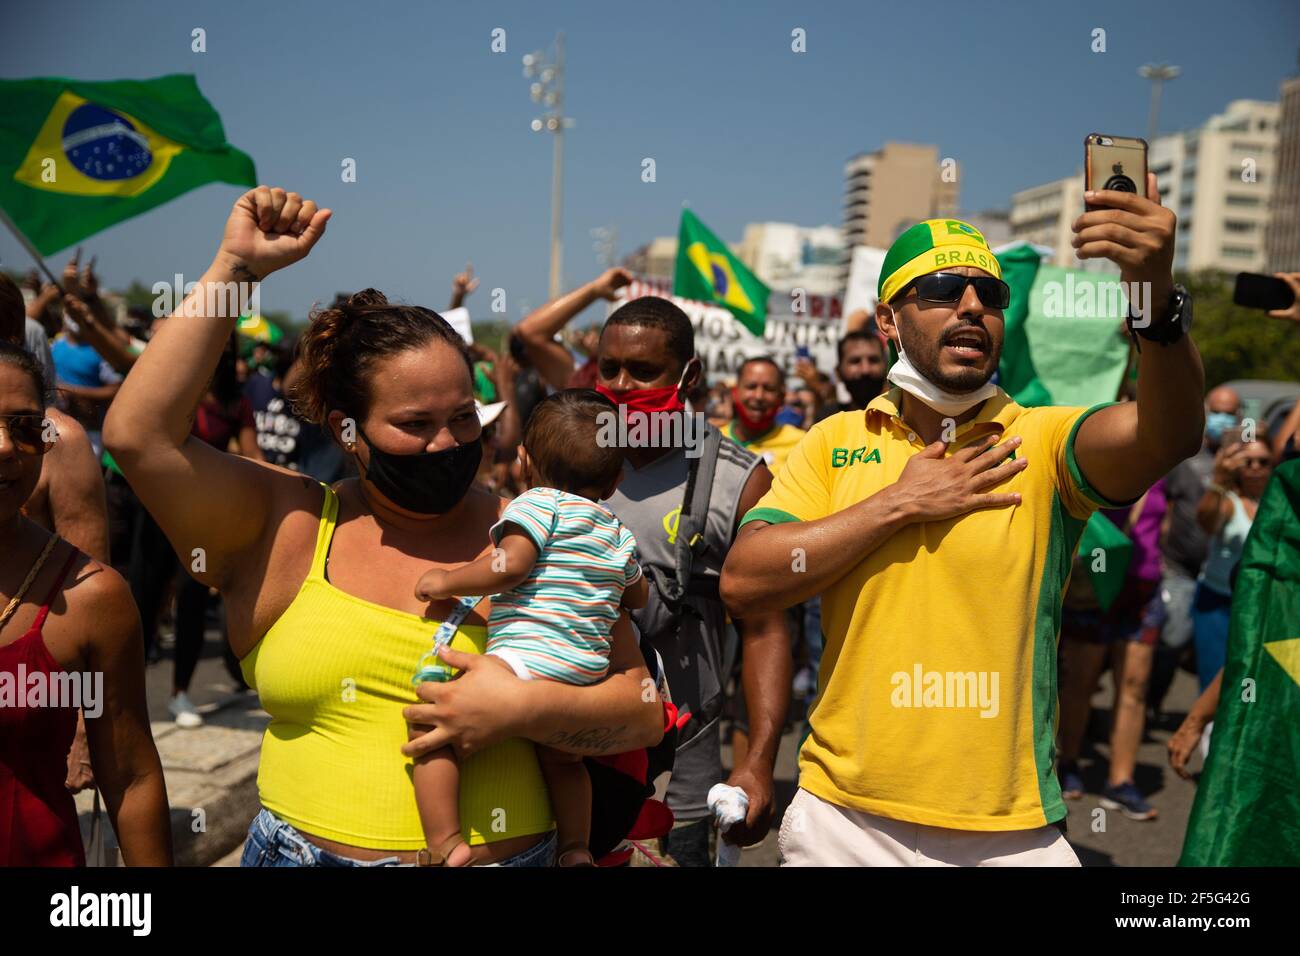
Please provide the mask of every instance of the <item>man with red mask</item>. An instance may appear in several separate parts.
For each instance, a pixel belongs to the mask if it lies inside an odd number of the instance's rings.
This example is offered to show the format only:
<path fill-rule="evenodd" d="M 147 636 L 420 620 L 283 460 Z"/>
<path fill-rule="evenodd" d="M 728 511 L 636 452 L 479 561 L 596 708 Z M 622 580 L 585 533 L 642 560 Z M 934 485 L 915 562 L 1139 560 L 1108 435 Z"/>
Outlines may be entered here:
<path fill-rule="evenodd" d="M 785 394 L 785 375 L 775 361 L 766 355 L 747 359 L 740 367 L 737 383 L 732 392 L 735 417 L 722 431 L 725 436 L 763 459 L 774 476 L 779 472 L 788 454 L 806 434 L 803 429 L 787 424 L 776 424 L 775 419 L 782 406 Z"/>
<path fill-rule="evenodd" d="M 652 586 L 647 605 L 632 615 L 643 638 L 659 652 L 676 707 L 691 718 L 682 728 L 666 799 L 677 820 L 664 849 L 683 866 L 710 866 L 709 788 L 722 781 L 720 728 L 724 678 L 730 667 L 722 658 L 727 615 L 717 591 L 721 568 L 734 539 L 739 519 L 771 486 L 771 473 L 759 458 L 721 436 L 704 422 L 703 410 L 687 410 L 684 398 L 702 374 L 689 318 L 666 299 L 649 296 L 633 299 L 611 315 L 601 333 L 597 357 L 597 390 L 619 404 L 628 422 L 623 478 L 606 504 L 637 539 L 640 561 Z M 791 688 L 790 636 L 783 611 L 739 616 L 735 621 L 743 642 L 742 681 L 748 703 L 751 743 L 744 760 L 736 760 L 726 783 L 744 790 L 749 802 L 746 819 L 731 826 L 723 837 L 730 843 L 747 846 L 764 838 L 773 814 L 772 773 Z M 634 422 L 643 412 L 652 424 L 649 442 L 636 438 L 647 430 Z M 712 469 L 711 483 L 702 478 Z"/>

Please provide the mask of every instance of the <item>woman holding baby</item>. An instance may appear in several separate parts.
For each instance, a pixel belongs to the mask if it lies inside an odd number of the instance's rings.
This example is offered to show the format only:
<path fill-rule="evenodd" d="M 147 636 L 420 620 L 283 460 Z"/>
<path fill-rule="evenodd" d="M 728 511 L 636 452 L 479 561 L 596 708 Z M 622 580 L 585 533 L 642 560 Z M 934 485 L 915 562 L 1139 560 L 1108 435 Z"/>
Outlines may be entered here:
<path fill-rule="evenodd" d="M 231 646 L 272 720 L 264 737 L 258 780 L 263 809 L 249 830 L 244 866 L 401 865 L 429 860 L 411 780 L 412 760 L 450 746 L 460 761 L 459 816 L 473 865 L 550 866 L 555 858 L 554 816 L 533 744 L 588 757 L 650 746 L 662 737 L 662 709 L 642 699 L 647 671 L 625 612 L 613 627 L 607 677 L 590 685 L 526 680 L 479 657 L 486 647 L 490 597 L 464 612 L 456 599 L 420 600 L 414 584 L 431 568 L 460 566 L 492 551 L 488 534 L 508 503 L 472 485 L 482 453 L 471 362 L 457 334 L 430 309 L 392 304 L 372 289 L 315 314 L 301 344 L 305 374 L 296 394 L 298 409 L 326 429 L 355 461 L 359 475 L 328 488 L 289 470 L 223 453 L 190 437 L 189 421 L 238 317 L 209 312 L 230 297 L 205 294 L 212 283 L 255 283 L 307 256 L 324 233 L 331 212 L 284 190 L 258 187 L 235 203 L 215 259 L 173 321 L 165 322 L 123 385 L 104 425 L 105 444 L 194 577 L 220 590 L 226 602 Z M 441 624 L 449 619 L 457 625 L 441 660 L 461 673 L 455 681 L 414 686 L 411 676 Z"/>

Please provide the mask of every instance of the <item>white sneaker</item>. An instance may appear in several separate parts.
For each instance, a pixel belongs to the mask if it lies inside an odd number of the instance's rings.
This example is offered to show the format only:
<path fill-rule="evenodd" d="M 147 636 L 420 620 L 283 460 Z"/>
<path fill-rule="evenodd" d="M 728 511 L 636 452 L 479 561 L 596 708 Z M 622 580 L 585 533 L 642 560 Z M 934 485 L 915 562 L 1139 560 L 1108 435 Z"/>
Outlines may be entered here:
<path fill-rule="evenodd" d="M 810 667 L 803 667 L 795 676 L 793 680 L 792 693 L 795 698 L 802 699 L 810 696 L 814 689 L 815 677 Z"/>
<path fill-rule="evenodd" d="M 177 726 L 186 729 L 192 729 L 201 726 L 204 722 L 203 717 L 198 713 L 197 709 L 186 693 L 182 691 L 172 697 L 168 704 L 168 711 L 174 718 Z"/>

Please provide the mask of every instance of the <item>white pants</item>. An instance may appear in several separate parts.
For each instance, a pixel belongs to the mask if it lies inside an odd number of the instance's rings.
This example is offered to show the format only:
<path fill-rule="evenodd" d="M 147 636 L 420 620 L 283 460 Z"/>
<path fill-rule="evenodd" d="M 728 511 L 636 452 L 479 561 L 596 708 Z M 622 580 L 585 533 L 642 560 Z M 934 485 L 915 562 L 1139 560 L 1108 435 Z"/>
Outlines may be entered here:
<path fill-rule="evenodd" d="M 783 866 L 1041 866 L 1080 867 L 1080 862 L 1058 827 L 1049 825 L 1029 830 L 999 831 L 975 831 L 948 829 L 895 820 L 833 804 L 800 788 L 783 818 L 778 837 Z"/>

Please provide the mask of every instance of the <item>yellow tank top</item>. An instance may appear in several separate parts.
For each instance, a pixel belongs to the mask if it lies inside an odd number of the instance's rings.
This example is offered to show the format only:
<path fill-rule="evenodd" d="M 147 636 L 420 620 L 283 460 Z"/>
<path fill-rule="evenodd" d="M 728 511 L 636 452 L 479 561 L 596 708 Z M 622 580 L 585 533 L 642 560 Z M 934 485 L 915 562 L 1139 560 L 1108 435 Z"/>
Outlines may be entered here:
<path fill-rule="evenodd" d="M 325 564 L 337 519 L 338 497 L 327 487 L 311 569 L 292 603 L 241 663 L 242 672 L 272 718 L 263 738 L 257 784 L 263 806 L 295 827 L 331 840 L 374 849 L 415 850 L 425 846 L 411 779 L 411 760 L 399 752 L 408 735 L 401 709 L 417 701 L 412 678 L 440 622 L 369 602 L 337 589 L 325 579 Z M 462 763 L 459 810 L 464 837 L 473 845 L 550 831 L 554 826 L 547 790 L 531 742 L 513 738 L 478 753 Z M 457 650 L 482 654 L 488 633 L 484 626 L 461 626 L 451 643 Z"/>

